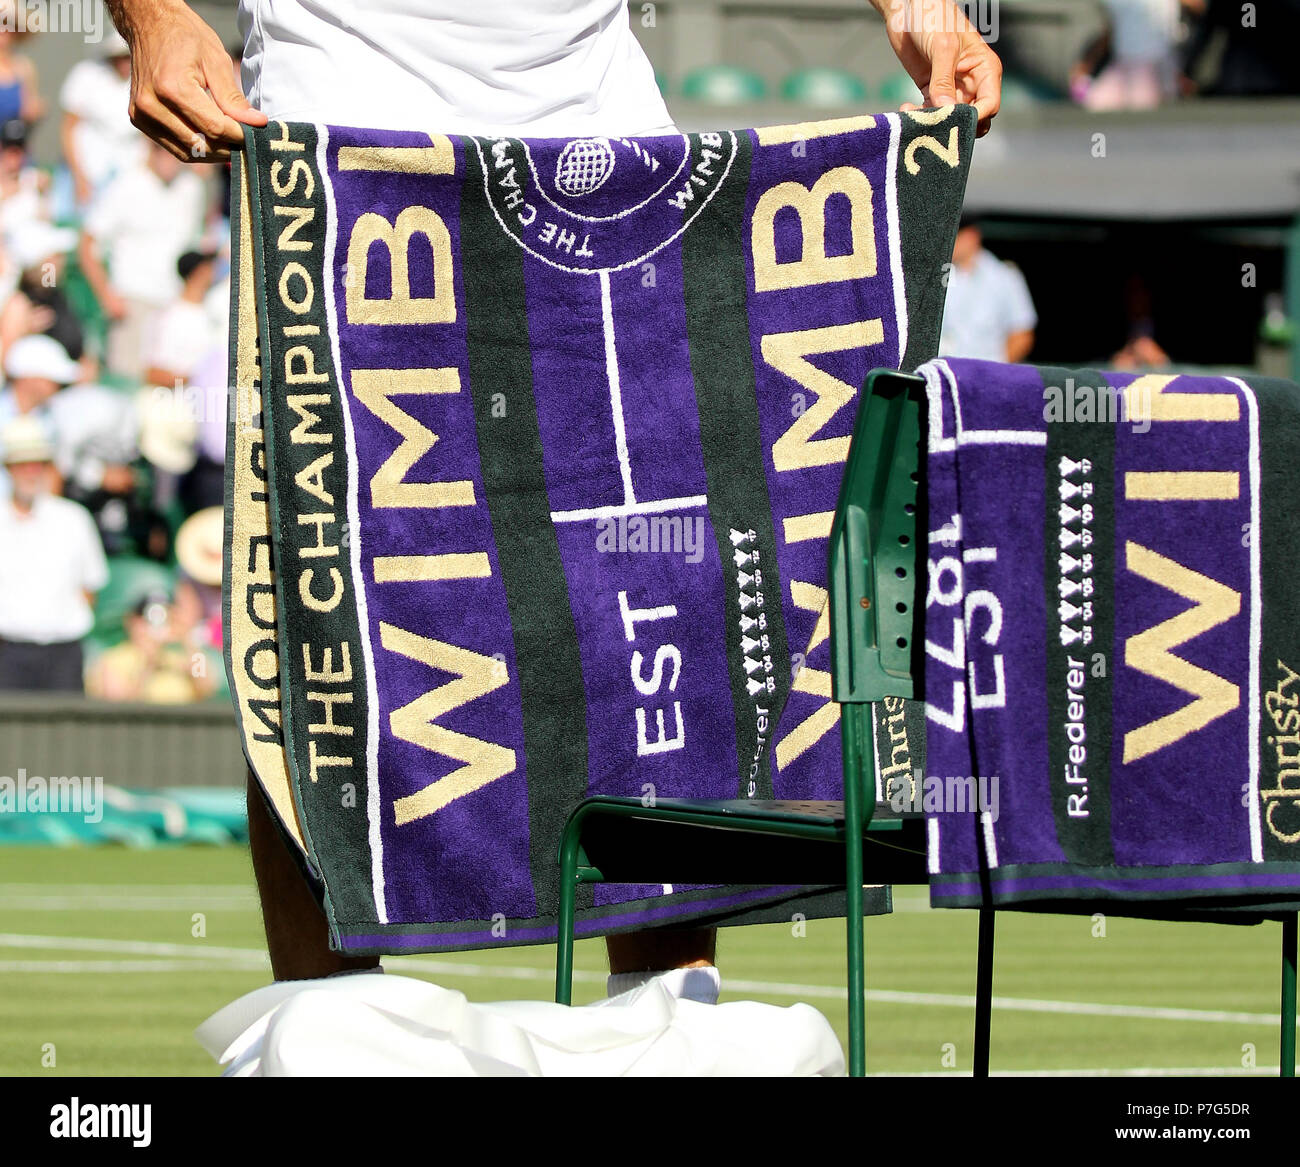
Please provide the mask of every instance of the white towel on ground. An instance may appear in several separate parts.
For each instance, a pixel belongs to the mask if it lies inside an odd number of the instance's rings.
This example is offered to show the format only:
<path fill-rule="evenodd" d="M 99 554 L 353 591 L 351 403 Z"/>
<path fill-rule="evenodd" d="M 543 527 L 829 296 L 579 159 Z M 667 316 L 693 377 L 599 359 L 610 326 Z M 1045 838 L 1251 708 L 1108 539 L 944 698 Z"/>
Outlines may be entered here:
<path fill-rule="evenodd" d="M 806 1003 L 784 1008 L 750 1001 L 711 1005 L 676 998 L 659 980 L 590 1005 L 572 1008 L 548 1002 L 520 1001 L 475 1004 L 460 993 L 413 978 L 377 973 L 305 981 L 277 982 L 237 999 L 204 1022 L 195 1033 L 201 1045 L 233 1076 L 839 1076 L 846 1072 L 842 1050 L 826 1018 Z"/>

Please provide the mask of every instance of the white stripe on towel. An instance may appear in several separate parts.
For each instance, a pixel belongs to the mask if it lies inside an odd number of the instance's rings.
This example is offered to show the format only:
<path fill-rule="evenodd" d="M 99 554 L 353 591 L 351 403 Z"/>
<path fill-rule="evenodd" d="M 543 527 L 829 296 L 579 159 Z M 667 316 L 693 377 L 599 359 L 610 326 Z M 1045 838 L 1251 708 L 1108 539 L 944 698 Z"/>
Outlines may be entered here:
<path fill-rule="evenodd" d="M 366 587 L 356 586 L 356 595 L 368 701 L 366 769 L 368 840 L 371 851 L 371 884 L 377 922 L 388 924 L 383 858 L 382 815 L 378 776 L 379 706 L 372 644 L 370 639 Z M 360 525 L 358 503 L 358 462 L 351 413 L 351 394 L 343 390 L 342 365 L 339 343 L 339 331 L 336 327 L 331 334 L 331 354 L 339 381 L 348 461 L 351 468 L 347 501 L 349 528 L 354 534 L 349 549 L 354 582 L 362 580 Z M 327 207 L 324 263 L 327 274 L 334 271 L 338 216 L 332 186 L 328 180 L 327 155 L 329 136 L 328 128 L 322 124 L 319 128 L 317 163 L 322 177 Z M 337 320 L 333 279 L 324 280 L 327 319 Z"/>
<path fill-rule="evenodd" d="M 1259 791 L 1260 673 L 1261 601 L 1260 459 L 1258 405 L 1254 393 L 1245 382 L 1237 378 L 1229 378 L 1241 391 L 1246 401 L 1249 432 L 1249 470 L 1251 505 L 1250 556 L 1249 652 L 1248 719 L 1249 815 L 1252 862 L 1263 862 L 1263 846 Z"/>
<path fill-rule="evenodd" d="M 609 271 L 601 270 L 599 274 L 606 366 L 617 453 L 622 477 L 626 504 L 633 505 L 636 501 L 633 486 L 621 396 L 621 386 L 616 348 Z"/>

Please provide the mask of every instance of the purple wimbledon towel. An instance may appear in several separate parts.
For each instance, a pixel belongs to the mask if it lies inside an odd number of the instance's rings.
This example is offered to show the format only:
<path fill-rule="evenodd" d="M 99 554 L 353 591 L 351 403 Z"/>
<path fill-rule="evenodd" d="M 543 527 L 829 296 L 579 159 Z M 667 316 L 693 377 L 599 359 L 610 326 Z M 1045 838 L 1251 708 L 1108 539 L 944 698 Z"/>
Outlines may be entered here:
<path fill-rule="evenodd" d="M 1293 581 L 1300 544 L 1291 499 L 1300 450 L 1300 389 L 1286 382 L 1228 377 L 1141 375 L 939 360 L 922 367 L 928 390 L 928 591 L 926 604 L 927 812 L 932 901 L 941 906 L 1048 906 L 1060 910 L 1104 900 L 1133 913 L 1296 904 L 1300 893 L 1300 632 Z"/>
<path fill-rule="evenodd" d="M 248 134 L 238 170 L 231 368 L 238 397 L 228 453 L 227 639 L 231 685 L 251 766 L 321 881 L 334 942 L 346 951 L 431 950 L 553 940 L 560 828 L 584 796 L 830 798 L 841 792 L 838 710 L 829 698 L 826 547 L 861 384 L 874 367 L 913 367 L 935 353 L 949 260 L 974 139 L 974 110 L 965 106 L 774 128 L 633 139 L 464 138 L 277 122 Z M 773 903 L 778 917 L 835 911 L 835 898 L 797 888 L 598 887 L 579 890 L 579 930 L 592 934 L 700 918 L 737 920 Z"/>

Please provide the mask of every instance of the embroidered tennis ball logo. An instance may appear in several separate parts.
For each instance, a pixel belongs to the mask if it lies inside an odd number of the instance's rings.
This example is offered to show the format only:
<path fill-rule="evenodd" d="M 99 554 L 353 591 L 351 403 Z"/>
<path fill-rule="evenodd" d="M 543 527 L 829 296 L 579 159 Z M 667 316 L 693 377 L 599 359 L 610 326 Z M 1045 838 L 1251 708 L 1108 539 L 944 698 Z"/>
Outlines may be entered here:
<path fill-rule="evenodd" d="M 726 179 L 739 147 L 735 133 L 663 135 L 645 139 L 593 137 L 535 142 L 514 138 L 474 139 L 484 173 L 485 192 L 499 224 L 532 255 L 561 270 L 591 274 L 635 267 L 680 236 L 710 201 Z"/>
<path fill-rule="evenodd" d="M 557 161 L 555 181 L 557 187 L 563 194 L 576 198 L 590 194 L 602 187 L 613 172 L 616 160 L 614 151 L 608 139 L 600 138 L 589 138 L 573 140 L 562 151 Z"/>

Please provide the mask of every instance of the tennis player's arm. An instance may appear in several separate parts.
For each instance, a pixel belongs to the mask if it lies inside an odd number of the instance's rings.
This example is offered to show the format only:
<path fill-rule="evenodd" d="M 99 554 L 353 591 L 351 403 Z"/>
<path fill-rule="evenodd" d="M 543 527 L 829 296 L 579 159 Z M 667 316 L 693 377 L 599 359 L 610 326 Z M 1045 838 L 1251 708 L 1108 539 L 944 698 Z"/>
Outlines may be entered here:
<path fill-rule="evenodd" d="M 974 104 L 979 116 L 978 134 L 986 134 L 1000 107 L 1002 63 L 953 0 L 869 0 L 885 20 L 887 36 L 900 62 L 920 89 L 927 105 Z M 908 102 L 903 109 L 918 109 L 917 105 Z"/>
<path fill-rule="evenodd" d="M 267 116 L 252 107 L 238 87 L 229 56 L 216 33 L 181 0 L 105 0 L 116 26 L 128 43 L 131 54 L 131 82 L 130 117 L 135 126 L 183 161 L 212 161 L 229 157 L 230 150 L 242 145 L 242 125 L 265 126 Z"/>

